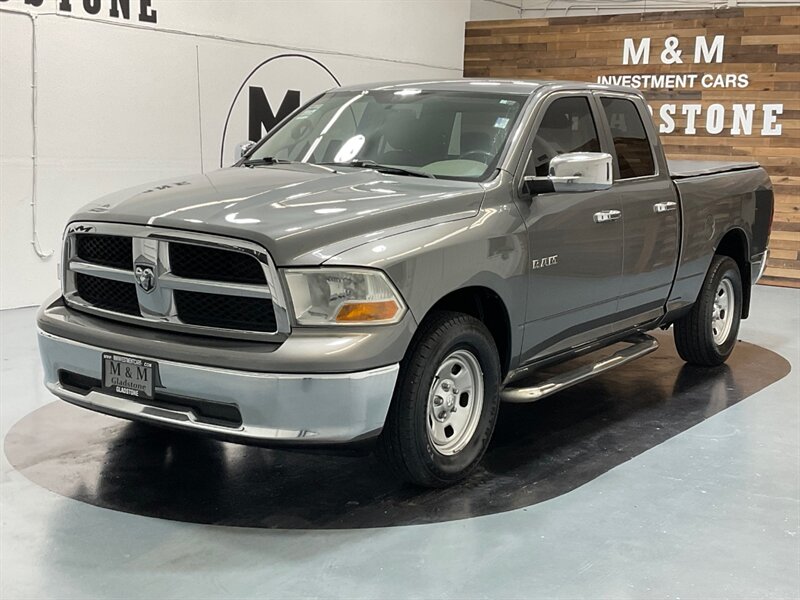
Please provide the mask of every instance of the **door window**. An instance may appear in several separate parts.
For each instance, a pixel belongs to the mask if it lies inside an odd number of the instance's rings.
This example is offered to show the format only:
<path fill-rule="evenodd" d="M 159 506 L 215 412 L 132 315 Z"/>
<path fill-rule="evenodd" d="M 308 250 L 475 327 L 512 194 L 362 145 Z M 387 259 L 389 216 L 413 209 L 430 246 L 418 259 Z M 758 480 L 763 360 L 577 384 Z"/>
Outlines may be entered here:
<path fill-rule="evenodd" d="M 549 163 L 555 156 L 573 152 L 600 152 L 600 145 L 597 131 L 588 98 L 580 96 L 558 98 L 553 101 L 546 110 L 532 145 L 532 153 L 525 175 L 547 176 L 549 171 Z"/>
<path fill-rule="evenodd" d="M 650 176 L 655 174 L 655 165 L 650 143 L 645 130 L 643 122 L 635 104 L 630 100 L 619 98 L 604 97 L 601 101 L 610 127 L 620 172 L 620 179 Z"/>

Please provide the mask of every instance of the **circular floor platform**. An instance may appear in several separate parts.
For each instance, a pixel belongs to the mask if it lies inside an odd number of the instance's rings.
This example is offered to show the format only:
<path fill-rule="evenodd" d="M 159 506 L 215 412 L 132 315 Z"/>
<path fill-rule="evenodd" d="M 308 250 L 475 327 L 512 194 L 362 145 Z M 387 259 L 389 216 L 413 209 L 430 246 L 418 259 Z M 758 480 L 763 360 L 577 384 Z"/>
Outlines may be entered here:
<path fill-rule="evenodd" d="M 11 464 L 31 481 L 58 494 L 101 507 L 160 518 L 208 524 L 269 528 L 357 528 L 394 526 L 462 519 L 526 507 L 568 492 L 755 393 L 790 373 L 790 363 L 767 349 L 740 342 L 727 365 L 709 370 L 686 366 L 676 355 L 670 334 L 658 334 L 662 346 L 657 352 L 557 395 L 529 405 L 503 405 L 492 445 L 477 471 L 464 483 L 445 490 L 424 490 L 396 482 L 373 456 L 345 457 L 272 450 L 235 445 L 115 419 L 57 401 L 40 408 L 16 423 L 5 439 L 5 452 Z"/>

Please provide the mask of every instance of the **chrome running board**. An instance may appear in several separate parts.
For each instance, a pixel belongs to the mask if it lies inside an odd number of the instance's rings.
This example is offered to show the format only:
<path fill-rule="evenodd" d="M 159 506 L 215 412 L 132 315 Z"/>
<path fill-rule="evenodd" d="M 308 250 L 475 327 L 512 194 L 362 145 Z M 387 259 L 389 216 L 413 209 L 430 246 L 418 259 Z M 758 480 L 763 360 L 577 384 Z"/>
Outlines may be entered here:
<path fill-rule="evenodd" d="M 611 355 L 598 361 L 558 375 L 529 387 L 507 387 L 500 391 L 501 400 L 514 403 L 527 403 L 536 401 L 587 380 L 609 370 L 642 357 L 656 350 L 659 345 L 656 339 L 649 335 L 641 334 L 626 339 L 621 343 L 630 343 L 629 347 L 622 349 Z"/>

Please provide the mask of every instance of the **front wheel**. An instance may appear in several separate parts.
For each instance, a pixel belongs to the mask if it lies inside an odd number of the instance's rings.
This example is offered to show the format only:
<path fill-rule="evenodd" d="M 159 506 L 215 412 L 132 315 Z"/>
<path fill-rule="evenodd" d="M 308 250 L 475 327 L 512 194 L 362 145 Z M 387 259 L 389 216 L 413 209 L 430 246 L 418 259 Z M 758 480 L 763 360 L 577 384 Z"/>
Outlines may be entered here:
<path fill-rule="evenodd" d="M 396 474 L 408 481 L 425 487 L 443 487 L 466 477 L 475 467 L 486 451 L 496 420 L 499 404 L 500 369 L 498 354 L 493 338 L 482 322 L 466 314 L 441 311 L 429 316 L 421 325 L 402 362 L 393 400 L 379 443 L 379 452 Z"/>
<path fill-rule="evenodd" d="M 689 313 L 674 323 L 674 336 L 677 350 L 682 359 L 691 364 L 702 366 L 716 366 L 725 362 L 736 344 L 741 317 L 743 293 L 741 276 L 737 263 L 729 257 L 717 255 L 713 259 L 705 280 L 699 297 Z"/>

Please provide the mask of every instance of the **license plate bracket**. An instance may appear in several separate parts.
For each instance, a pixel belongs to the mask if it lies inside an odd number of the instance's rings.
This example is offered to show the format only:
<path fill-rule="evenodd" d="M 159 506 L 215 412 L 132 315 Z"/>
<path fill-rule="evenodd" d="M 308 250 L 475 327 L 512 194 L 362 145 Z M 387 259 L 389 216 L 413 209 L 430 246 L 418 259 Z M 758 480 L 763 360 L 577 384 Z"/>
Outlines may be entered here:
<path fill-rule="evenodd" d="M 102 355 L 102 386 L 104 391 L 120 396 L 148 400 L 154 400 L 154 390 L 158 376 L 158 365 L 153 361 L 105 351 Z"/>

